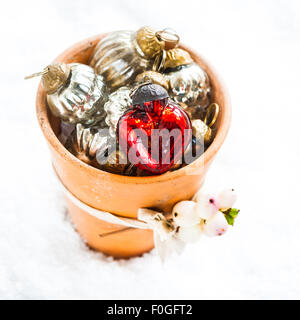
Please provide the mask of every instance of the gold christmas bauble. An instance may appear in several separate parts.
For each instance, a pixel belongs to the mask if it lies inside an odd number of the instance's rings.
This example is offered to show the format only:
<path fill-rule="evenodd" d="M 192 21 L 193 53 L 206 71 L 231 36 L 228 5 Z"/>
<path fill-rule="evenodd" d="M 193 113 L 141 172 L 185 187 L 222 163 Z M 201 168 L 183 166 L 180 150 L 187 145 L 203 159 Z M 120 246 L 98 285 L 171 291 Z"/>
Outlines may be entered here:
<path fill-rule="evenodd" d="M 192 125 L 192 129 L 193 135 L 197 140 L 201 142 L 202 142 L 203 140 L 204 144 L 208 144 L 211 142 L 212 136 L 212 131 L 211 129 L 206 123 L 199 119 L 196 119 L 191 121 Z"/>

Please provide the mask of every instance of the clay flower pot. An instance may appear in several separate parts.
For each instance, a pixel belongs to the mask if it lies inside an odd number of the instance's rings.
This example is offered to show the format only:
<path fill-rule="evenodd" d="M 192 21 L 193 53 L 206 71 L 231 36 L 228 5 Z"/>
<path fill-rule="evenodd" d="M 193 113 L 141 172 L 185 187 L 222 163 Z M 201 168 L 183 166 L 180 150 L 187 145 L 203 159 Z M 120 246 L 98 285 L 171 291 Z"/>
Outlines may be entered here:
<path fill-rule="evenodd" d="M 216 154 L 220 148 L 227 134 L 231 119 L 231 105 L 225 89 L 215 72 L 200 56 L 190 49 L 183 46 L 181 47 L 188 50 L 194 60 L 206 71 L 210 78 L 213 92 L 213 101 L 220 105 L 220 112 L 216 126 L 217 132 L 214 140 L 202 156 L 192 163 L 178 170 L 158 176 L 146 177 L 132 177 L 118 175 L 99 170 L 81 161 L 67 151 L 57 138 L 60 128 L 58 119 L 51 115 L 46 104 L 46 93 L 40 83 L 37 94 L 36 107 L 38 121 L 49 146 L 51 153 L 53 166 L 57 175 L 65 187 L 77 198 L 86 204 L 97 209 L 110 212 L 123 217 L 137 218 L 137 209 L 144 207 L 161 209 L 166 212 L 178 201 L 190 199 L 203 183 L 207 171 Z M 76 229 L 90 247 L 116 257 L 128 257 L 140 255 L 153 248 L 153 235 L 151 230 L 145 230 L 129 228 L 125 231 L 104 237 L 99 235 L 116 231 L 125 227 L 98 220 L 86 212 L 67 198 L 68 211 Z M 86 63 L 94 47 L 104 35 L 100 35 L 82 41 L 72 46 L 57 57 L 55 61 L 68 63 L 75 62 Z"/>

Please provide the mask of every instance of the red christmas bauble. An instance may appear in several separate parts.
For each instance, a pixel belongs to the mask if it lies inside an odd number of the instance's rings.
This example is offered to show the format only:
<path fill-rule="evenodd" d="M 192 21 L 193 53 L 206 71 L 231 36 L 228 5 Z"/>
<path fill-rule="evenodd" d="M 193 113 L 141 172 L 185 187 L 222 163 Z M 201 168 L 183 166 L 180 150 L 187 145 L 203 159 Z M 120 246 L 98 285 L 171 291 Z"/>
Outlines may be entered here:
<path fill-rule="evenodd" d="M 130 162 L 139 168 L 154 174 L 161 174 L 167 171 L 176 163 L 181 160 L 185 150 L 191 140 L 192 134 L 191 123 L 187 114 L 176 103 L 169 99 L 165 89 L 155 84 L 148 84 L 138 89 L 132 97 L 133 103 L 131 109 L 122 116 L 119 120 L 117 128 L 117 134 L 121 149 L 126 150 Z"/>

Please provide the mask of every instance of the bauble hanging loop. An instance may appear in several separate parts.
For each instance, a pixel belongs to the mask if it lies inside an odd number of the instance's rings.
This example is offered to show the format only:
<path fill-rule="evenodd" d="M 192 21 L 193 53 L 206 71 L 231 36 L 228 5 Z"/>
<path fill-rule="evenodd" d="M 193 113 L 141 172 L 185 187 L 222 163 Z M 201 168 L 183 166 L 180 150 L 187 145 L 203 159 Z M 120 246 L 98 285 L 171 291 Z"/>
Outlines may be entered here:
<path fill-rule="evenodd" d="M 163 49 L 165 50 L 169 50 L 173 49 L 177 47 L 180 41 L 180 38 L 176 31 L 170 28 L 166 28 L 164 29 L 156 32 L 155 35 L 159 42 L 163 43 Z"/>
<path fill-rule="evenodd" d="M 161 53 L 156 56 L 153 65 L 152 70 L 158 72 L 159 72 L 164 69 L 165 64 L 166 60 L 166 51 L 164 50 L 162 50 Z"/>
<path fill-rule="evenodd" d="M 219 105 L 216 103 L 211 103 L 207 109 L 206 112 L 203 122 L 209 127 L 212 127 L 215 123 L 218 117 L 220 109 Z"/>

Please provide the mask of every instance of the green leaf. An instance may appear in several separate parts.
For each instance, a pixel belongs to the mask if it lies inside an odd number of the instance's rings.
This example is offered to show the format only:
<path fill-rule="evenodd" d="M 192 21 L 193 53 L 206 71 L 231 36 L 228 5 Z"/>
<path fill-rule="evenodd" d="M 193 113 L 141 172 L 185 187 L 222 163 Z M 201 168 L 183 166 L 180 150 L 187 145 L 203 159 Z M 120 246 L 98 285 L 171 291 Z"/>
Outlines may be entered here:
<path fill-rule="evenodd" d="M 235 208 L 231 208 L 228 214 L 234 218 L 237 216 L 240 211 L 240 210 Z"/>
<path fill-rule="evenodd" d="M 225 218 L 226 218 L 228 224 L 232 226 L 233 226 L 234 222 L 234 218 L 229 215 L 230 214 L 225 214 Z"/>
<path fill-rule="evenodd" d="M 238 215 L 240 210 L 235 208 L 231 208 L 229 209 L 224 212 L 223 213 L 226 219 L 228 224 L 232 226 L 233 226 L 234 222 L 234 220 L 237 216 Z"/>

